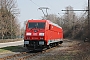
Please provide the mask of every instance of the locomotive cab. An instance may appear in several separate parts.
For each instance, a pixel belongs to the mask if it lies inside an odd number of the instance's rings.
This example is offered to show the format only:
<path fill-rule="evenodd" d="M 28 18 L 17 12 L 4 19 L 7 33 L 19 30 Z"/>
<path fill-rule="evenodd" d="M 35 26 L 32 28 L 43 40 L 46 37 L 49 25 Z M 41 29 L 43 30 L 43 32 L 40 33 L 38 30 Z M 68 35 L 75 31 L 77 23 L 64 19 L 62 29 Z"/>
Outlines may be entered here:
<path fill-rule="evenodd" d="M 25 32 L 24 42 L 24 46 L 28 48 L 29 50 L 38 49 L 38 48 L 43 49 L 43 48 L 46 44 L 45 37 L 45 26 L 46 24 L 43 20 L 42 22 L 36 21 L 30 20 L 32 21 L 28 21 Z"/>

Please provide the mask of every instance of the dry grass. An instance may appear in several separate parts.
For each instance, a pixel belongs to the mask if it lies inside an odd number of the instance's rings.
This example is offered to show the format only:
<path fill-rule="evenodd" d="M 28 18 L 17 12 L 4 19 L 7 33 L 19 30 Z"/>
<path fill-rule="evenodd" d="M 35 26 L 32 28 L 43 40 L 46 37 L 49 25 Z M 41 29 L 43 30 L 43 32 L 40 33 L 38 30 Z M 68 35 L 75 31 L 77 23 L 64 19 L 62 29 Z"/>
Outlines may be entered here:
<path fill-rule="evenodd" d="M 0 54 L 4 54 L 11 53 L 21 52 L 25 50 L 22 46 L 12 46 L 8 47 L 0 48 Z"/>

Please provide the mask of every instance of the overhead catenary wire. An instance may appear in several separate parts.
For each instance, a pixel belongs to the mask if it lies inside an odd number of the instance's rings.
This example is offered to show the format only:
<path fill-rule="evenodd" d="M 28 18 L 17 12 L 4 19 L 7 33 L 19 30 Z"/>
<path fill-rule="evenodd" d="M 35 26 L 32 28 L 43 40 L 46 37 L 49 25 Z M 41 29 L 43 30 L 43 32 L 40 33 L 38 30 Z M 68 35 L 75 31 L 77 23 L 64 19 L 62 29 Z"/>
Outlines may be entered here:
<path fill-rule="evenodd" d="M 41 7 L 33 1 L 32 0 L 28 0 L 30 1 L 38 7 Z"/>
<path fill-rule="evenodd" d="M 46 2 L 47 3 L 48 3 L 50 7 L 54 7 L 50 4 L 52 3 L 50 3 L 46 0 L 45 0 Z"/>
<path fill-rule="evenodd" d="M 53 13 L 55 13 L 53 9 L 50 8 L 51 7 L 53 7 L 53 5 L 49 2 L 46 0 L 44 0 L 49 6 L 49 10 Z"/>

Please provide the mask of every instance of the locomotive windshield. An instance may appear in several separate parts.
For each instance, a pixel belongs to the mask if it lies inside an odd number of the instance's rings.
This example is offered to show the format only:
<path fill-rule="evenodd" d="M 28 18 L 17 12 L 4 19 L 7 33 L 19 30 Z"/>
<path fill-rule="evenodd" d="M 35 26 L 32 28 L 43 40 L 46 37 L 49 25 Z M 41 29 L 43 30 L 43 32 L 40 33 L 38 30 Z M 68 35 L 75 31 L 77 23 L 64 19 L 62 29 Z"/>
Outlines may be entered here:
<path fill-rule="evenodd" d="M 45 28 L 45 23 L 41 22 L 32 22 L 28 23 L 28 28 Z"/>

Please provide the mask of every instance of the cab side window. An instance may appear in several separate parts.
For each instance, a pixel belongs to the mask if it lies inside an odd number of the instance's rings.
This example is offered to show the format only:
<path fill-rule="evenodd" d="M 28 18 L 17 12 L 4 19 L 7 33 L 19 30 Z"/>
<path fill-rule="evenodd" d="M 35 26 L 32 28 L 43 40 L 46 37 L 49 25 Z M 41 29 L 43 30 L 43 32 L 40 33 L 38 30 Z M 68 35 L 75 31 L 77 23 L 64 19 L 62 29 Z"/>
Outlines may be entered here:
<path fill-rule="evenodd" d="M 49 25 L 49 31 L 51 29 L 51 25 Z"/>

